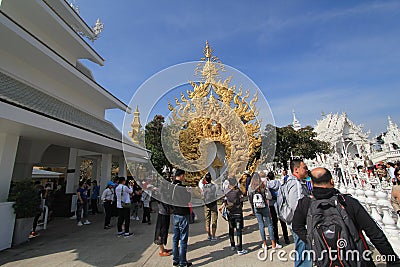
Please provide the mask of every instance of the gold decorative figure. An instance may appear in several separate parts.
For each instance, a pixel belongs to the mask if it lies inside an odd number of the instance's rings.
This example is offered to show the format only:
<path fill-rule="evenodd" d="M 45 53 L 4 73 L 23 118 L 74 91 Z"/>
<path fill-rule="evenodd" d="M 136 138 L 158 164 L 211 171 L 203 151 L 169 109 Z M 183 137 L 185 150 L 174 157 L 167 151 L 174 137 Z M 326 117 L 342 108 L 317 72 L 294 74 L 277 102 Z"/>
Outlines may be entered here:
<path fill-rule="evenodd" d="M 197 170 L 187 175 L 190 184 L 195 184 L 207 171 L 207 166 L 222 168 L 223 162 L 227 164 L 229 175 L 235 175 L 238 179 L 245 170 L 253 172 L 257 169 L 261 141 L 260 124 L 256 117 L 258 113 L 254 104 L 258 101 L 257 92 L 249 102 L 250 91 L 246 90 L 244 97 L 241 85 L 237 91 L 235 85 L 230 85 L 231 77 L 221 81 L 220 73 L 225 71 L 224 66 L 214 54 L 207 40 L 202 63 L 198 64 L 195 73 L 200 75 L 202 82 L 189 82 L 193 90 L 187 90 L 186 95 L 182 92 L 179 99 L 175 97 L 175 107 L 169 102 L 168 107 L 171 112 L 170 123 L 178 126 L 175 130 L 176 138 L 172 138 L 171 144 L 171 150 L 180 152 L 185 159 L 190 161 L 192 166 L 201 166 Z M 225 149 L 225 159 L 215 157 L 208 165 L 204 165 L 207 160 L 207 151 L 206 146 L 211 142 L 220 143 Z"/>

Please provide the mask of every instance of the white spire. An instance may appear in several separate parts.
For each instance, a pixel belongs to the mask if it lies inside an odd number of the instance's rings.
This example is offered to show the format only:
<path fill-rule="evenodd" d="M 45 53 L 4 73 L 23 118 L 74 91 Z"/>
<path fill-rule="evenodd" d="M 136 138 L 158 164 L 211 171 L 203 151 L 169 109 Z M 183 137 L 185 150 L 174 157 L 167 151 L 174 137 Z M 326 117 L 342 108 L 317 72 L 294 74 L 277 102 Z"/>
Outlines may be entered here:
<path fill-rule="evenodd" d="M 301 130 L 301 125 L 297 118 L 296 119 L 296 115 L 294 109 L 293 110 L 293 121 L 292 126 L 295 131 L 299 130 L 300 128 Z"/>
<path fill-rule="evenodd" d="M 388 124 L 391 129 L 394 125 L 394 124 L 390 116 L 388 116 L 388 123 L 390 124 Z"/>

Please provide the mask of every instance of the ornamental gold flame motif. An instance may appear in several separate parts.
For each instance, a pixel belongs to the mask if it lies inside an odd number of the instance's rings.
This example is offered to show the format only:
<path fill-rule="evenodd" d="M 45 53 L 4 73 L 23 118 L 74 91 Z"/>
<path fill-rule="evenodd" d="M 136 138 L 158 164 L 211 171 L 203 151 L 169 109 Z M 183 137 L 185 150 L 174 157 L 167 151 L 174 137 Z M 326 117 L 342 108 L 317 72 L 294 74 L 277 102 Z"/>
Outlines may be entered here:
<path fill-rule="evenodd" d="M 170 122 L 166 128 L 168 135 L 164 135 L 163 147 L 165 142 L 167 144 L 164 148 L 164 152 L 178 153 L 177 160 L 171 163 L 177 167 L 185 169 L 191 173 L 186 177 L 195 182 L 206 172 L 208 166 L 226 164 L 228 168 L 229 175 L 233 175 L 237 177 L 246 170 L 253 172 L 257 169 L 259 153 L 261 146 L 260 122 L 256 118 L 258 114 L 255 104 L 258 100 L 257 92 L 249 102 L 250 90 L 246 90 L 243 96 L 242 85 L 237 90 L 235 85 L 230 86 L 232 76 L 222 81 L 219 73 L 225 71 L 224 65 L 212 54 L 213 50 L 206 41 L 203 60 L 196 68 L 195 73 L 200 74 L 201 82 L 190 82 L 192 89 L 180 94 L 180 99 L 175 98 L 175 107 L 169 102 L 168 107 L 171 112 Z M 222 145 L 225 149 L 225 158 L 218 158 L 215 143 Z"/>

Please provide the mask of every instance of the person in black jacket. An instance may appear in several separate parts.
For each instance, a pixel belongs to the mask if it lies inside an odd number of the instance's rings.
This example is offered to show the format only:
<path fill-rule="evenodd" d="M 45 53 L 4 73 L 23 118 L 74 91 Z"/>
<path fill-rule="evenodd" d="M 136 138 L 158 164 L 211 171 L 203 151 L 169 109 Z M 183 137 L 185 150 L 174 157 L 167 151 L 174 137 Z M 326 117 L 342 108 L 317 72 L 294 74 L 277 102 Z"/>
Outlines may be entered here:
<path fill-rule="evenodd" d="M 242 242 L 242 230 L 244 225 L 243 220 L 243 194 L 241 190 L 237 186 L 238 183 L 235 177 L 231 177 L 227 180 L 229 180 L 229 187 L 225 195 L 223 205 L 220 209 L 221 212 L 224 206 L 226 207 L 229 213 L 228 217 L 229 235 L 231 247 L 231 251 L 237 250 L 237 255 L 243 255 L 249 252 L 247 251 L 249 250 L 243 249 Z M 235 247 L 234 232 L 236 228 L 237 245 Z"/>
<path fill-rule="evenodd" d="M 355 199 L 349 195 L 343 195 L 345 203 L 344 207 L 347 213 L 359 231 L 363 230 L 373 244 L 377 249 L 381 255 L 384 255 L 386 259 L 390 259 L 387 262 L 389 266 L 400 266 L 400 260 L 394 251 L 390 243 L 381 229 L 371 217 L 361 204 Z M 313 186 L 312 196 L 317 199 L 328 199 L 341 192 L 334 188 L 334 182 L 331 174 L 329 170 L 325 168 L 315 168 L 311 173 L 311 175 Z M 295 211 L 292 223 L 292 228 L 302 241 L 307 242 L 307 232 L 306 225 L 307 215 L 311 200 L 310 197 L 304 197 L 299 202 Z M 364 261 L 362 266 L 376 266 L 372 260 L 370 261 Z"/>
<path fill-rule="evenodd" d="M 178 169 L 175 173 L 175 179 L 173 182 L 174 186 L 172 190 L 172 202 L 174 207 L 173 218 L 174 229 L 173 242 L 173 266 L 192 266 L 192 263 L 187 261 L 186 255 L 187 253 L 187 247 L 189 232 L 189 221 L 190 211 L 189 204 L 191 200 L 191 194 L 188 190 L 183 184 L 185 177 L 185 171 Z M 178 251 L 178 244 L 180 241 L 180 248 Z"/>

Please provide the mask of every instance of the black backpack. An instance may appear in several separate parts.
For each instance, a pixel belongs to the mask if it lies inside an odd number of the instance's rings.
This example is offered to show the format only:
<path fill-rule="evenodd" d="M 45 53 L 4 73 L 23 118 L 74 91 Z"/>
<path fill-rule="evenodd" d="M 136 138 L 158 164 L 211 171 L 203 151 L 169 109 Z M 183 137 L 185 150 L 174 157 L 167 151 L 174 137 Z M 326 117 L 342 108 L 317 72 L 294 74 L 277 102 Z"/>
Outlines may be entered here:
<path fill-rule="evenodd" d="M 361 267 L 366 265 L 362 260 L 364 251 L 368 248 L 361 231 L 358 230 L 353 221 L 349 216 L 345 208 L 346 203 L 343 195 L 338 194 L 328 199 L 315 199 L 312 195 L 307 216 L 307 242 L 310 250 L 309 253 L 315 265 L 323 267 L 329 266 L 352 267 Z"/>

